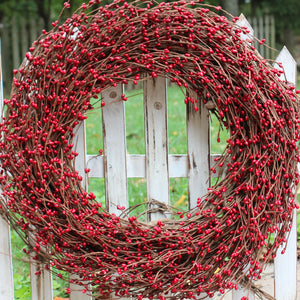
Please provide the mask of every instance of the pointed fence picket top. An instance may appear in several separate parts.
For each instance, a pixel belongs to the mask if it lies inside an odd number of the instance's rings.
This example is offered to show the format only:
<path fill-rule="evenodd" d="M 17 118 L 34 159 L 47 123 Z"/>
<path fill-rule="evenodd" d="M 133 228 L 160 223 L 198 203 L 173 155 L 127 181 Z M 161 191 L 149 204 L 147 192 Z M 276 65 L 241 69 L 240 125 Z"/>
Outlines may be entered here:
<path fill-rule="evenodd" d="M 252 41 L 254 36 L 254 31 L 252 27 L 245 16 L 243 15 L 245 14 L 241 14 L 239 17 L 239 20 L 235 23 L 240 27 L 245 27 L 250 32 L 246 33 L 243 33 L 243 31 L 240 35 L 241 40 L 243 40 L 248 41 L 246 40 Z"/>
<path fill-rule="evenodd" d="M 276 300 L 295 300 L 297 292 L 297 269 L 296 271 L 297 263 L 297 216 L 296 209 L 294 209 L 293 216 L 293 222 L 288 241 L 286 246 L 286 250 L 284 254 L 281 253 L 285 246 L 281 246 L 278 250 L 275 260 L 275 296 Z M 297 66 L 296 62 L 286 47 L 284 46 L 277 58 L 275 63 L 280 63 L 281 63 L 285 73 L 281 75 L 281 79 L 287 81 L 295 86 L 296 84 L 296 80 Z M 274 67 L 279 68 L 278 64 Z"/>
<path fill-rule="evenodd" d="M 1 269 L 6 271 L 4 272 L 0 272 L 0 299 L 12 300 L 14 299 L 13 276 L 12 262 L 11 247 L 10 231 L 10 227 L 4 217 L 0 216 L 0 257 Z M 1 39 L 0 41 L 0 116 L 2 121 L 3 105 L 3 81 L 2 75 L 1 52 Z"/>

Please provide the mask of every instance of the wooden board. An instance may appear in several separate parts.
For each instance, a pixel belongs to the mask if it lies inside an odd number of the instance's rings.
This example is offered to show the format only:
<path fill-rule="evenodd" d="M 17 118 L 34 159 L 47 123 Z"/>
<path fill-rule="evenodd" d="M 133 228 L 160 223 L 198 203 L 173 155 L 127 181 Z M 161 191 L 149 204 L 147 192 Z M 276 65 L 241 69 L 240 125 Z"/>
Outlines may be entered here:
<path fill-rule="evenodd" d="M 36 252 L 32 251 L 30 254 L 30 266 L 31 288 L 31 299 L 34 300 L 53 300 L 52 289 L 52 275 L 50 270 L 46 270 L 44 264 L 34 259 L 36 255 Z"/>
<path fill-rule="evenodd" d="M 197 199 L 207 193 L 207 189 L 210 185 L 209 177 L 210 167 L 210 135 L 209 116 L 209 112 L 201 101 L 200 106 L 198 111 L 195 111 L 195 103 L 187 103 L 187 131 L 188 169 L 189 191 L 189 203 L 191 209 L 197 206 Z M 194 94 L 189 96 L 199 100 L 197 95 Z"/>
<path fill-rule="evenodd" d="M 293 217 L 293 224 L 291 229 L 289 238 L 286 249 L 285 254 L 280 254 L 284 247 L 280 247 L 277 252 L 277 255 L 274 261 L 275 263 L 275 296 L 276 300 L 295 300 L 297 292 L 297 272 L 296 268 L 297 262 L 297 217 L 296 210 L 294 210 Z M 296 84 L 296 68 L 297 66 L 295 61 L 286 47 L 283 47 L 275 62 L 282 63 L 285 73 L 285 77 L 282 73 L 281 79 L 286 80 L 294 85 Z"/>
<path fill-rule="evenodd" d="M 184 154 L 168 154 L 169 178 L 188 177 L 189 173 L 189 159 L 188 155 Z M 127 178 L 145 178 L 146 174 L 145 162 L 146 158 L 145 155 L 141 155 L 137 154 L 136 155 L 132 154 L 133 155 L 127 155 Z M 87 166 L 90 170 L 89 175 L 90 178 L 104 178 L 104 156 L 94 155 L 87 155 Z M 222 174 L 223 168 L 216 167 L 216 173 L 212 173 L 210 177 L 221 177 L 218 175 Z M 221 155 L 214 154 L 210 156 L 210 160 L 209 165 L 212 166 L 215 164 L 215 159 Z M 206 176 L 207 174 L 202 175 Z"/>
<path fill-rule="evenodd" d="M 103 158 L 105 183 L 106 201 L 106 207 L 110 213 L 121 214 L 121 211 L 117 209 L 117 205 L 128 207 L 127 183 L 126 156 L 126 137 L 125 114 L 124 102 L 120 99 L 123 93 L 123 89 L 121 85 L 109 89 L 102 93 L 102 97 L 105 104 L 102 110 L 103 128 L 103 134 L 104 154 Z"/>
<path fill-rule="evenodd" d="M 12 263 L 10 232 L 10 229 L 8 224 L 0 215 L 0 230 L 1 234 L 0 237 L 0 260 L 1 264 L 0 277 L 0 299 L 14 300 L 13 272 Z"/>
<path fill-rule="evenodd" d="M 146 168 L 147 190 L 147 200 L 150 204 L 154 200 L 164 203 L 169 204 L 169 179 L 168 154 L 167 104 L 166 78 L 151 78 L 144 82 L 144 107 L 145 129 Z M 168 217 L 162 213 L 158 212 L 156 213 L 149 214 L 149 221 Z"/>
<path fill-rule="evenodd" d="M 8 223 L 5 219 L 0 216 L 0 233 L 1 231 L 0 240 L 0 260 L 1 264 L 0 279 L 0 299 L 14 300 L 13 274 L 12 263 L 11 246 L 10 231 L 10 227 Z M 0 115 L 2 121 L 3 105 L 3 85 L 1 57 L 1 39 L 0 42 Z"/>
<path fill-rule="evenodd" d="M 239 19 L 236 24 L 241 27 L 246 27 L 249 31 L 249 33 L 241 33 L 240 37 L 241 39 L 246 41 L 249 40 L 249 41 L 253 40 L 254 32 L 253 28 L 252 27 L 244 15 L 245 14 L 241 14 L 239 18 Z"/>

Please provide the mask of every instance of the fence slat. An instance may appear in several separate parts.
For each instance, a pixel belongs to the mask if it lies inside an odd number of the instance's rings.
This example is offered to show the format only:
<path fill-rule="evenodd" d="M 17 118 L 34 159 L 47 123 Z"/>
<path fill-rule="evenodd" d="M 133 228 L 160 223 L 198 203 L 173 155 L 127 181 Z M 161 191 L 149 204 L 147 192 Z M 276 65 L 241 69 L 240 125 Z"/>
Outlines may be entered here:
<path fill-rule="evenodd" d="M 188 155 L 184 154 L 169 154 L 168 157 L 169 173 L 169 177 L 172 178 L 184 177 L 184 178 L 188 177 L 189 171 L 189 164 Z M 145 155 L 127 155 L 127 178 L 146 178 L 145 159 Z M 90 170 L 89 175 L 90 178 L 104 178 L 104 156 L 92 155 L 87 155 L 87 166 Z M 216 173 L 212 173 L 210 177 L 219 177 L 222 172 L 223 168 L 219 168 L 217 164 L 216 169 Z M 211 166 L 215 164 L 215 159 L 221 155 L 214 154 L 210 156 L 210 161 L 209 165 Z M 208 176 L 207 175 L 202 176 Z"/>
<path fill-rule="evenodd" d="M 10 227 L 6 220 L 0 215 L 0 260 L 1 264 L 2 272 L 0 272 L 0 299 L 14 300 L 13 274 L 12 263 L 11 246 L 10 231 Z M 0 41 L 0 115 L 2 120 L 3 106 L 3 90 L 2 69 L 1 46 L 1 39 Z M 5 270 L 5 272 L 2 271 Z"/>
<path fill-rule="evenodd" d="M 123 100 L 120 99 L 123 92 L 122 86 L 118 85 L 107 90 L 102 93 L 102 97 L 105 104 L 102 110 L 103 120 L 103 134 L 104 156 L 105 190 L 106 194 L 106 209 L 117 214 L 122 213 L 116 209 L 118 205 L 128 207 L 127 184 L 126 157 L 126 138 L 125 115 L 125 109 Z"/>
<path fill-rule="evenodd" d="M 153 79 L 149 79 L 144 82 L 144 102 L 145 134 L 146 162 L 147 194 L 147 199 L 150 204 L 154 199 L 167 204 L 169 204 L 169 182 L 168 159 L 168 141 L 167 118 L 167 104 L 166 81 L 165 77 Z M 148 215 L 149 220 L 154 220 L 167 217 L 158 211 L 157 213 Z"/>
<path fill-rule="evenodd" d="M 296 210 L 294 210 L 292 227 L 287 245 L 285 254 L 281 255 L 282 247 L 278 249 L 276 258 L 275 259 L 275 296 L 276 300 L 295 300 L 297 292 L 297 272 L 296 268 L 297 264 L 297 219 Z M 296 83 L 296 63 L 292 56 L 285 46 L 281 51 L 275 62 L 282 63 L 285 73 L 281 75 L 281 79 L 285 81 L 285 75 L 287 81 L 295 85 Z"/>
<path fill-rule="evenodd" d="M 128 207 L 127 169 L 126 146 L 125 106 L 123 100 L 121 100 L 121 96 L 123 93 L 123 89 L 122 85 L 117 85 L 119 86 L 113 87 L 102 93 L 102 97 L 105 104 L 102 110 L 103 130 L 104 160 L 103 159 L 104 165 L 105 189 L 106 195 L 106 209 L 111 213 L 118 215 L 120 215 L 122 211 L 118 209 L 118 204 L 122 207 Z M 114 300 L 114 294 L 112 293 L 110 297 Z M 124 298 L 119 298 L 119 300 L 126 299 Z"/>
<path fill-rule="evenodd" d="M 237 20 L 236 24 L 241 27 L 246 27 L 250 32 L 246 34 L 242 33 L 240 36 L 242 40 L 251 40 L 253 39 L 254 31 L 252 27 L 244 15 L 245 14 L 241 14 L 238 21 Z"/>
<path fill-rule="evenodd" d="M 0 259 L 2 272 L 1 270 L 0 275 L 0 298 L 2 299 L 13 300 L 14 298 L 13 276 L 12 261 L 11 249 L 10 238 L 10 228 L 7 222 L 0 216 L 0 233 L 1 231 L 0 240 Z"/>
<path fill-rule="evenodd" d="M 83 178 L 81 184 L 83 189 L 87 191 L 87 176 L 85 172 L 86 164 L 86 148 L 85 123 L 84 121 L 79 124 L 77 128 L 74 130 L 75 134 L 74 141 L 74 146 L 75 150 L 78 154 L 75 160 L 75 168 L 82 177 Z M 71 291 L 70 296 L 70 300 L 90 300 L 92 299 L 91 295 L 83 294 L 83 287 L 74 283 L 70 283 L 70 289 Z M 75 274 L 70 274 L 70 280 L 77 280 L 80 278 Z"/>
<path fill-rule="evenodd" d="M 188 171 L 189 193 L 189 203 L 191 209 L 197 206 L 197 199 L 207 193 L 207 189 L 210 185 L 209 179 L 210 165 L 210 135 L 209 116 L 209 112 L 201 101 L 199 111 L 195 111 L 193 103 L 187 102 L 187 140 L 188 162 Z M 194 94 L 189 96 L 195 99 L 199 98 Z"/>
<path fill-rule="evenodd" d="M 31 286 L 31 299 L 34 300 L 51 300 L 53 299 L 52 290 L 52 276 L 51 271 L 45 269 L 45 264 L 41 263 L 33 258 L 37 255 L 36 252 L 31 252 L 30 255 L 30 264 Z"/>

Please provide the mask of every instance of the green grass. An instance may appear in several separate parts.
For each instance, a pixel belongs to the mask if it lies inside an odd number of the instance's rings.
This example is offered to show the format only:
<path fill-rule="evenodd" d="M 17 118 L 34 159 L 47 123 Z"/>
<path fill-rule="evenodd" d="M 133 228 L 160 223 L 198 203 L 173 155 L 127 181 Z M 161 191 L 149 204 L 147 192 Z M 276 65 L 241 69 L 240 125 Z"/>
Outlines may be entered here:
<path fill-rule="evenodd" d="M 172 86 L 168 88 L 168 123 L 169 153 L 176 154 L 187 153 L 185 105 L 183 93 L 177 88 Z M 125 106 L 126 114 L 126 124 L 127 152 L 130 154 L 145 154 L 144 135 L 144 119 L 142 91 L 138 91 L 126 92 L 128 99 Z M 12 231 L 12 240 L 15 293 L 15 299 L 30 299 L 30 285 L 29 266 L 26 262 L 27 258 L 22 251 L 24 244 L 16 234 Z M 88 114 L 88 118 L 86 124 L 87 132 L 86 137 L 88 154 L 98 154 L 100 149 L 103 149 L 102 122 L 101 108 L 97 108 Z M 170 197 L 171 205 L 177 206 L 180 209 L 188 209 L 188 183 L 186 178 L 170 178 Z M 130 205 L 134 205 L 145 201 L 147 196 L 145 179 L 137 178 L 128 178 L 128 196 Z M 215 117 L 211 117 L 211 153 L 222 153 L 225 147 L 228 133 L 224 130 L 219 133 L 219 124 Z M 95 194 L 99 202 L 105 203 L 105 198 L 104 179 L 97 178 L 89 178 L 89 190 Z M 54 276 L 53 280 L 54 292 L 54 296 L 66 297 L 65 291 L 66 283 Z M 300 236 L 300 214 L 298 214 L 298 236 Z M 218 134 L 221 142 L 217 143 Z"/>

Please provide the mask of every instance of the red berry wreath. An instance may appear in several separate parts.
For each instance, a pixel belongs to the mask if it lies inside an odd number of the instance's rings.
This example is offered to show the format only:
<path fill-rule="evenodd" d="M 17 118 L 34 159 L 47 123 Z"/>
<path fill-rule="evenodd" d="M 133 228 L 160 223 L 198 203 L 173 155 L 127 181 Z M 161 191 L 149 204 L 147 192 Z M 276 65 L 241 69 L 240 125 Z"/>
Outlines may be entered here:
<path fill-rule="evenodd" d="M 24 237 L 35 236 L 34 250 L 59 269 L 78 274 L 83 282 L 89 282 L 94 294 L 108 295 L 112 292 L 120 296 L 155 297 L 190 298 L 235 288 L 245 272 L 251 280 L 259 277 L 262 265 L 274 256 L 277 248 L 285 241 L 290 227 L 292 211 L 295 207 L 294 192 L 299 177 L 297 172 L 299 128 L 299 104 L 293 87 L 278 79 L 282 72 L 275 69 L 257 54 L 253 46 L 242 41 L 240 35 L 246 31 L 199 3 L 182 1 L 155 5 L 149 1 L 138 1 L 130 4 L 120 0 L 104 7 L 99 7 L 100 1 L 92 0 L 61 25 L 56 22 L 53 29 L 39 38 L 26 56 L 27 60 L 15 75 L 10 99 L 5 100 L 5 115 L 0 126 L 3 138 L 0 147 L 2 209 L 11 223 Z M 199 95 L 203 102 L 213 101 L 220 121 L 231 134 L 224 156 L 218 163 L 222 165 L 228 159 L 228 172 L 225 178 L 209 190 L 197 207 L 180 220 L 149 225 L 140 222 L 134 218 L 120 218 L 103 210 L 93 195 L 82 190 L 80 177 L 74 168 L 75 153 L 72 142 L 75 127 L 86 118 L 85 112 L 93 108 L 89 101 L 110 86 L 136 80 L 145 73 L 152 77 L 163 76 Z M 264 246 L 267 250 L 261 265 L 259 260 Z M 195 99 L 187 97 L 187 101 L 197 104 Z M 250 270 L 245 271 L 250 261 Z"/>

